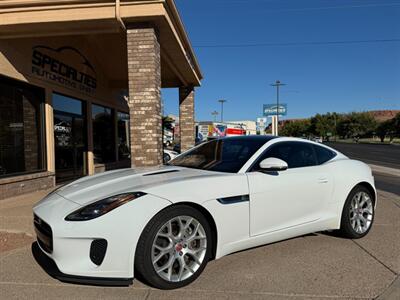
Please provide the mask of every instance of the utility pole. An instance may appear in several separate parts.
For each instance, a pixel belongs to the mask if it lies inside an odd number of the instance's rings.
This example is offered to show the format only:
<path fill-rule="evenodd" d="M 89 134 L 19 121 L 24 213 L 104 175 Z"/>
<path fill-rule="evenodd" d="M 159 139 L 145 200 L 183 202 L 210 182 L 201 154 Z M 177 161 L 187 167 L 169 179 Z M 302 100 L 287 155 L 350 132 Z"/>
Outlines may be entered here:
<path fill-rule="evenodd" d="M 211 114 L 213 117 L 214 122 L 216 122 L 217 115 L 220 114 L 216 111 L 213 111 Z"/>
<path fill-rule="evenodd" d="M 277 93 L 277 100 L 276 117 L 276 122 L 277 124 L 276 133 L 278 136 L 279 119 L 279 96 L 280 86 L 284 86 L 287 84 L 282 83 L 278 80 L 275 80 L 277 81 L 273 84 L 271 84 L 271 86 L 276 87 Z"/>
<path fill-rule="evenodd" d="M 223 107 L 225 102 L 227 102 L 227 100 L 221 99 L 217 101 L 221 103 L 221 123 L 223 123 Z"/>

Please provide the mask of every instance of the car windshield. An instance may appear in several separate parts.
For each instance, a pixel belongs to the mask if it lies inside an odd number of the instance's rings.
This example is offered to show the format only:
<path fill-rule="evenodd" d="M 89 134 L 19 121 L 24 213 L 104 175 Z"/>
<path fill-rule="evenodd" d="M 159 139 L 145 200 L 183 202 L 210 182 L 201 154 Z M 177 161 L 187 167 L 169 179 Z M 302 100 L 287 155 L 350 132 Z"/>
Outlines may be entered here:
<path fill-rule="evenodd" d="M 234 137 L 230 138 L 226 138 L 210 141 L 199 146 L 179 156 L 170 162 L 169 165 L 185 167 L 206 170 L 233 173 L 237 173 L 242 167 L 258 149 L 268 141 L 266 138 L 252 137 Z"/>

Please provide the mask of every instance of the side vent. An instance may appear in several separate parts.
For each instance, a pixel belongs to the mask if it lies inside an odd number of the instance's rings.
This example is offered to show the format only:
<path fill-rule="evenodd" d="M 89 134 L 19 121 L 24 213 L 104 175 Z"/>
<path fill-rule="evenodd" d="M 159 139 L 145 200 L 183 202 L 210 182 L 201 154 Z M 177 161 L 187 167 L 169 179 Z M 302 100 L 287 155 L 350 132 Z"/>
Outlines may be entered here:
<path fill-rule="evenodd" d="M 150 173 L 142 175 L 143 177 L 147 176 L 151 176 L 163 174 L 172 173 L 179 172 L 179 170 L 166 170 L 168 171 L 163 171 L 152 173 Z"/>
<path fill-rule="evenodd" d="M 227 197 L 223 198 L 219 198 L 216 200 L 220 203 L 225 205 L 238 203 L 243 202 L 248 202 L 249 200 L 249 195 L 238 195 L 240 196 Z"/>

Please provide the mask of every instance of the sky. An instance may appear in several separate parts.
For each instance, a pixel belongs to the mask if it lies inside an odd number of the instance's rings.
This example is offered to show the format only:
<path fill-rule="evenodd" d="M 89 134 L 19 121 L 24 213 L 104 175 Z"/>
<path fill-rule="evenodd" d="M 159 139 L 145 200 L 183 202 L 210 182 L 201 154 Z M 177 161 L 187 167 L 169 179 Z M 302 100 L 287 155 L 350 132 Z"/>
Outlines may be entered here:
<path fill-rule="evenodd" d="M 285 118 L 300 118 L 309 117 L 317 113 L 361 111 L 387 109 L 400 109 L 400 0 L 176 0 L 176 4 L 181 15 L 204 76 L 201 87 L 196 89 L 195 102 L 196 121 L 212 120 L 211 112 L 215 110 L 220 111 L 219 99 L 227 99 L 224 109 L 224 120 L 254 120 L 262 115 L 263 104 L 276 103 L 276 91 L 270 84 L 278 80 L 288 85 L 281 88 L 281 102 L 288 104 L 288 114 Z M 178 89 L 163 89 L 164 114 L 178 114 Z"/>

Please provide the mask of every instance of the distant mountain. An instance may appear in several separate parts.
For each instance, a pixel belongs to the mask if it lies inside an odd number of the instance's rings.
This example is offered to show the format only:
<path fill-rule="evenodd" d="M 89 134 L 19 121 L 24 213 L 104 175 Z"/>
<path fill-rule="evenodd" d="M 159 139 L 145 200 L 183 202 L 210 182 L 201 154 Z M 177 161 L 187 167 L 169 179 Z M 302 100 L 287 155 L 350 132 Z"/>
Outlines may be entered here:
<path fill-rule="evenodd" d="M 377 121 L 381 122 L 390 119 L 394 118 L 397 113 L 400 113 L 400 110 L 377 110 L 375 111 L 368 111 Z"/>

